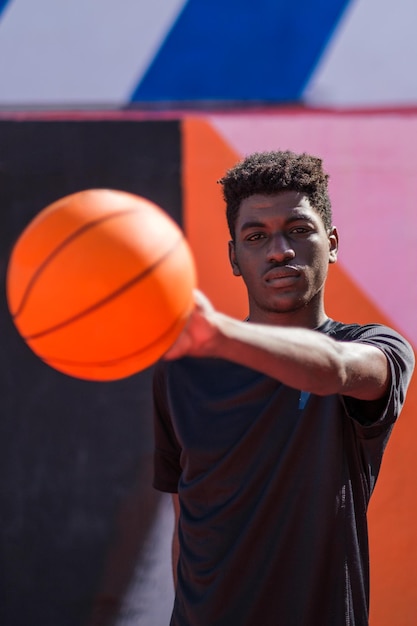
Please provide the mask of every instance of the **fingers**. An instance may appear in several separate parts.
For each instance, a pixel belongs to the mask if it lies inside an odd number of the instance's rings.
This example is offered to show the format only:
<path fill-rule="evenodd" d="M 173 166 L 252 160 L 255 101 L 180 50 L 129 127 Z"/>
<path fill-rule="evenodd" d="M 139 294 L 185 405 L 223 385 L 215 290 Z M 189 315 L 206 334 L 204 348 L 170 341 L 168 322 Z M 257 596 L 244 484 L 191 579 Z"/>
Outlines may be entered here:
<path fill-rule="evenodd" d="M 215 310 L 209 299 L 199 289 L 194 289 L 193 294 L 195 305 L 189 316 L 186 325 L 177 339 L 174 343 L 163 356 L 163 360 L 173 360 L 188 355 L 198 355 L 202 345 L 206 342 L 211 332 L 211 327 L 210 318 L 215 314 Z"/>

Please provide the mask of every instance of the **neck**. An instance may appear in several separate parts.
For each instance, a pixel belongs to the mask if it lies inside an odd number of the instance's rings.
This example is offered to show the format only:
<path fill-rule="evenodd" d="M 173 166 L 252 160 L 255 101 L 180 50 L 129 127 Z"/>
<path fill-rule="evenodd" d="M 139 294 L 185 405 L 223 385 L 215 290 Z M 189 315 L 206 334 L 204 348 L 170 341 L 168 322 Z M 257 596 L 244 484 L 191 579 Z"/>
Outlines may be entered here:
<path fill-rule="evenodd" d="M 316 310 L 305 307 L 289 311 L 263 311 L 256 308 L 250 307 L 249 314 L 245 321 L 254 323 L 294 327 L 300 327 L 314 329 L 322 325 L 328 318 L 323 305 Z"/>

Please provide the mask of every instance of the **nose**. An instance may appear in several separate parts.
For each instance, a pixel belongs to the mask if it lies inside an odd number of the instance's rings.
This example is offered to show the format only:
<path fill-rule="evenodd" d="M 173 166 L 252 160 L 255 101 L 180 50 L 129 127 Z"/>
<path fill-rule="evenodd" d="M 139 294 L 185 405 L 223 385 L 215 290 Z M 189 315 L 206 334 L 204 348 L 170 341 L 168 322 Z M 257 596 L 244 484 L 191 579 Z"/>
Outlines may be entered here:
<path fill-rule="evenodd" d="M 281 263 L 295 258 L 295 251 L 288 238 L 282 233 L 277 233 L 271 236 L 268 244 L 267 255 L 267 260 L 272 263 Z"/>

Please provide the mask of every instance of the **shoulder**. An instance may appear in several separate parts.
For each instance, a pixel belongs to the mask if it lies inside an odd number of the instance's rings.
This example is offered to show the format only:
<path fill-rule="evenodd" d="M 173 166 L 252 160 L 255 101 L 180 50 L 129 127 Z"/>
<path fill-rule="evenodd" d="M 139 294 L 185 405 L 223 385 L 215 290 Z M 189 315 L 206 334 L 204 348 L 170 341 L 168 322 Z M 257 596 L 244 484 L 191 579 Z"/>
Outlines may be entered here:
<path fill-rule="evenodd" d="M 414 352 L 409 342 L 397 331 L 385 325 L 377 323 L 363 324 L 352 323 L 348 324 L 329 319 L 318 330 L 330 336 L 339 341 L 347 341 L 368 343 L 377 346 L 384 350 L 389 348 L 398 350 L 406 360 L 414 364 Z"/>
<path fill-rule="evenodd" d="M 333 337 L 338 340 L 350 341 L 354 341 L 367 336 L 376 336 L 380 335 L 397 337 L 402 341 L 406 341 L 398 332 L 389 327 L 379 323 L 370 323 L 366 324 L 352 323 L 345 323 L 328 318 L 324 324 L 317 329 L 321 332 Z"/>
<path fill-rule="evenodd" d="M 397 331 L 385 325 L 376 323 L 366 324 L 346 324 L 329 320 L 319 330 L 340 341 L 363 343 L 374 346 L 383 352 L 386 357 L 391 376 L 391 387 L 385 400 L 385 406 L 381 412 L 379 408 L 378 424 L 383 422 L 390 424 L 395 420 L 401 409 L 409 383 L 411 379 L 415 363 L 415 358 L 413 350 L 409 342 Z M 357 401 L 345 397 L 344 403 L 349 407 L 349 414 L 362 423 L 364 422 L 356 416 L 363 411 L 366 406 L 369 412 L 370 403 Z"/>
<path fill-rule="evenodd" d="M 328 320 L 319 330 L 339 341 L 364 343 L 376 347 L 384 353 L 389 363 L 393 380 L 401 381 L 406 388 L 410 381 L 415 365 L 415 357 L 413 349 L 408 341 L 397 331 L 385 325 L 376 323 L 366 324 L 346 324 L 332 320 Z"/>

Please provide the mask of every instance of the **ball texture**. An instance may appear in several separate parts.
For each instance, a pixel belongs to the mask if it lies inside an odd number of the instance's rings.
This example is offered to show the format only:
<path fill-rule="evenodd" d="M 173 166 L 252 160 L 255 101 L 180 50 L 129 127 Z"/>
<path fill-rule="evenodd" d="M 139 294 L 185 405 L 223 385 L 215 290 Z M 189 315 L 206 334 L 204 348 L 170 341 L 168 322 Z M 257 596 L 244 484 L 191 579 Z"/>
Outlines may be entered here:
<path fill-rule="evenodd" d="M 193 290 L 196 285 L 196 274 L 193 256 L 180 228 L 160 207 L 145 198 L 121 191 L 102 189 L 91 189 L 66 196 L 45 208 L 28 225 L 16 242 L 8 264 L 6 284 L 8 307 L 18 331 L 28 345 L 44 362 L 63 373 L 82 379 L 104 381 L 124 378 L 144 369 L 158 360 L 173 343 L 183 328 L 193 307 Z"/>

